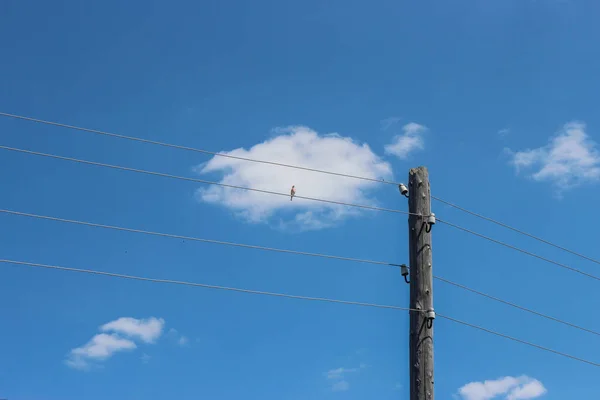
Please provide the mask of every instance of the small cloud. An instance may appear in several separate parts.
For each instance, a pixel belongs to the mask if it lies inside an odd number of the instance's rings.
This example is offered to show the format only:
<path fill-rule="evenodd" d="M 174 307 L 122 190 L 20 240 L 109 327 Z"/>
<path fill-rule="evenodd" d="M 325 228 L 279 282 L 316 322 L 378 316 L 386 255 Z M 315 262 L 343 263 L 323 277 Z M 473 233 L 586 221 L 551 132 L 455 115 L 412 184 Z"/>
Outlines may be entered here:
<path fill-rule="evenodd" d="M 67 357 L 66 364 L 71 367 L 77 369 L 86 370 L 90 367 L 92 362 L 105 360 L 109 358 L 114 354 L 121 351 L 132 350 L 137 347 L 135 343 L 130 340 L 121 338 L 116 335 L 111 335 L 103 333 L 95 335 L 88 343 L 80 347 L 72 349 Z"/>
<path fill-rule="evenodd" d="M 343 391 L 347 391 L 349 388 L 349 384 L 347 381 L 343 380 L 342 381 L 336 382 L 336 383 L 332 385 L 332 391 L 336 392 Z"/>
<path fill-rule="evenodd" d="M 398 383 L 397 382 L 394 388 L 396 390 L 401 390 L 402 388 L 402 384 Z"/>
<path fill-rule="evenodd" d="M 123 317 L 116 320 L 106 323 L 99 328 L 101 333 L 95 335 L 83 346 L 72 349 L 67 356 L 65 363 L 70 367 L 82 370 L 88 370 L 91 366 L 96 365 L 100 362 L 108 359 L 118 352 L 134 350 L 138 347 L 133 340 L 139 340 L 148 344 L 154 343 L 162 333 L 164 323 L 164 319 L 158 319 L 153 317 L 148 319 L 138 319 L 127 317 Z M 142 357 L 143 363 L 146 356 L 145 353 Z"/>
<path fill-rule="evenodd" d="M 147 355 L 149 354 L 144 353 L 140 358 L 142 362 L 142 363 L 147 364 L 148 364 L 151 357 L 151 356 Z"/>
<path fill-rule="evenodd" d="M 427 129 L 425 126 L 412 122 L 402 126 L 403 133 L 394 137 L 391 143 L 384 147 L 386 154 L 390 154 L 402 159 L 406 159 L 412 152 L 424 149 L 424 141 L 423 136 Z"/>
<path fill-rule="evenodd" d="M 178 344 L 181 346 L 185 346 L 189 343 L 189 339 L 187 337 L 183 336 L 181 336 L 178 341 Z"/>
<path fill-rule="evenodd" d="M 499 137 L 505 137 L 510 133 L 510 129 L 506 128 L 502 129 L 500 129 L 497 133 Z"/>
<path fill-rule="evenodd" d="M 506 400 L 528 400 L 537 398 L 547 393 L 546 389 L 540 381 L 526 376 L 514 377 L 507 376 L 496 380 L 488 380 L 481 382 L 472 382 L 465 385 L 459 389 L 458 393 L 463 400 L 489 400 L 499 398 Z"/>
<path fill-rule="evenodd" d="M 527 177 L 540 182 L 550 182 L 562 190 L 572 188 L 581 184 L 600 180 L 600 154 L 596 147 L 596 143 L 589 138 L 585 131 L 585 124 L 578 122 L 571 122 L 564 125 L 557 135 L 550 139 L 548 144 L 542 147 L 515 152 L 509 149 L 504 149 L 510 157 L 510 164 L 514 166 L 517 174 L 524 170 L 531 170 Z"/>
<path fill-rule="evenodd" d="M 171 328 L 168 333 L 171 338 L 180 346 L 183 347 L 188 345 L 190 341 L 188 340 L 190 339 L 185 336 L 180 334 L 176 329 L 172 328 Z"/>
<path fill-rule="evenodd" d="M 153 317 L 148 319 L 138 319 L 127 317 L 123 317 L 103 325 L 100 329 L 105 332 L 114 332 L 122 334 L 129 337 L 138 338 L 147 343 L 152 343 L 161 336 L 165 321 L 162 319 L 158 319 Z"/>

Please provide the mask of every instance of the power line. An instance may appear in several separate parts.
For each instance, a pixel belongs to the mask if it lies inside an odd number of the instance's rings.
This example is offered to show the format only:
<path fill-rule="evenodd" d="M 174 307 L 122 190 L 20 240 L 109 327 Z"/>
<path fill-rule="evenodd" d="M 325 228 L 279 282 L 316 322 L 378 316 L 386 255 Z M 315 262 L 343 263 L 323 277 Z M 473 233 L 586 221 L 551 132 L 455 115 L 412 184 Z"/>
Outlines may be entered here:
<path fill-rule="evenodd" d="M 590 278 L 600 281 L 600 277 L 593 275 L 578 269 L 552 260 L 539 255 L 520 248 L 495 239 L 489 237 L 474 231 L 468 229 L 438 218 L 437 221 L 438 221 L 447 225 L 484 239 L 517 251 L 530 256 L 544 261 L 558 266 L 565 269 L 572 271 Z"/>
<path fill-rule="evenodd" d="M 533 310 L 516 304 L 482 292 L 476 290 L 455 282 L 446 279 L 435 275 L 432 277 L 437 280 L 441 281 L 459 288 L 489 299 L 509 306 L 541 317 L 576 329 L 590 333 L 595 335 L 600 336 L 600 332 L 583 327 Z"/>
<path fill-rule="evenodd" d="M 238 186 L 219 183 L 200 179 L 183 177 L 151 171 L 142 170 L 72 158 L 20 149 L 4 146 L 0 146 L 3 149 L 29 154 L 64 160 L 104 167 L 152 175 L 176 179 L 216 185 L 239 189 L 259 192 L 273 195 L 288 196 L 288 194 Z M 600 336 L 600 333 L 588 329 L 535 311 L 486 294 L 457 283 L 436 276 L 434 278 L 447 283 L 479 295 L 545 318 L 557 322 Z M 439 221 L 456 228 L 529 255 L 596 279 L 600 278 L 571 267 L 561 264 L 529 252 L 466 229 L 442 220 L 438 219 Z M 341 205 L 372 209 L 374 210 L 409 214 L 400 210 L 387 209 L 375 207 L 345 203 L 301 196 L 295 196 L 296 198 L 337 204 Z M 432 196 L 432 198 L 463 211 L 506 227 L 528 236 L 533 236 L 491 219 L 472 212 L 439 198 Z M 329 258 L 333 257 L 346 260 L 381 264 L 385 265 L 398 266 L 397 264 L 378 262 L 372 262 L 369 260 L 358 260 L 325 255 L 316 255 Z M 155 142 L 129 137 L 124 138 L 174 147 L 182 148 L 178 146 Z M 55 125 L 78 129 L 87 130 L 87 128 L 72 127 L 67 125 L 59 124 Z M 328 171 L 309 169 L 300 167 L 298 168 L 314 171 L 328 173 Z M 270 249 L 274 251 L 292 252 L 298 255 L 298 252 L 276 249 Z M 587 259 L 587 257 L 571 251 L 567 249 L 562 249 Z M 36 122 L 40 122 L 54 124 L 46 121 L 31 119 Z M 362 179 L 362 177 L 340 174 L 345 176 Z M 222 155 L 219 153 L 206 152 L 216 155 Z M 259 160 L 252 160 L 248 159 L 248 161 L 263 162 Z M 282 165 L 289 167 L 296 168 L 296 166 L 286 165 Z M 561 247 L 548 242 L 547 243 L 556 247 Z M 277 163 L 265 162 L 271 164 L 280 165 Z M 190 150 L 197 150 L 199 149 L 183 148 Z M 336 173 L 331 173 L 335 175 L 341 175 Z M 21 119 L 28 119 L 26 116 Z M 111 136 L 116 135 L 105 133 Z M 17 119 L 22 117 L 15 116 Z M 123 135 L 117 135 L 118 138 Z M 6 114 L 0 113 L 1 116 Z M 541 241 L 545 242 L 542 238 Z"/>
<path fill-rule="evenodd" d="M 278 297 L 296 299 L 325 302 L 360 306 L 407 311 L 411 311 L 409 308 L 387 305 L 342 300 L 327 298 L 303 296 L 272 292 L 261 291 L 237 288 L 214 285 L 175 280 L 151 278 L 145 277 L 100 271 L 95 270 L 72 268 L 68 267 L 51 265 L 4 259 L 0 259 L 0 263 L 6 263 L 18 265 L 57 270 L 84 273 L 132 280 L 180 285 L 190 286 L 229 291 Z M 422 312 L 421 310 L 411 310 L 413 311 Z"/>
<path fill-rule="evenodd" d="M 49 125 L 102 135 L 117 138 L 171 148 L 189 151 L 216 156 L 245 161 L 272 165 L 333 175 L 374 182 L 397 185 L 398 183 L 392 182 L 388 182 L 384 180 L 365 177 L 329 171 L 270 161 L 253 159 L 195 148 L 156 141 L 130 136 L 102 131 L 93 129 L 70 125 L 7 113 L 0 112 L 0 116 L 8 117 Z"/>
<path fill-rule="evenodd" d="M 68 161 L 108 168 L 168 178 L 225 187 L 256 192 L 273 195 L 289 197 L 291 194 L 252 188 L 227 184 L 195 178 L 192 178 L 152 171 L 126 167 L 74 158 L 39 152 L 23 149 L 0 145 L 0 149 L 12 151 L 27 154 Z M 406 211 L 343 202 L 331 200 L 294 195 L 294 199 L 301 199 L 339 205 L 379 211 L 409 215 Z"/>
<path fill-rule="evenodd" d="M 252 245 L 201 238 L 149 231 L 94 223 L 88 222 L 34 214 L 10 210 L 0 209 L 0 212 L 6 214 L 67 223 L 136 233 L 201 242 L 262 250 L 283 253 L 316 257 L 363 263 L 396 267 L 401 265 L 389 262 L 338 256 L 326 254 L 306 252 Z M 584 331 L 600 336 L 600 333 L 560 319 L 526 308 L 510 302 L 487 294 L 438 276 L 433 275 L 435 279 L 481 296 L 553 321 Z"/>
<path fill-rule="evenodd" d="M 324 254 L 299 251 L 245 244 L 209 239 L 172 234 L 115 226 L 61 218 L 34 214 L 10 210 L 0 209 L 0 213 L 34 218 L 87 226 L 115 230 L 142 234 L 163 237 L 215 244 L 254 249 L 275 252 L 316 257 L 372 264 L 399 267 L 398 264 L 372 260 L 347 257 Z"/>
<path fill-rule="evenodd" d="M 449 206 L 479 218 L 493 223 L 538 241 L 574 255 L 587 260 L 595 263 L 600 265 L 600 261 L 582 254 L 553 243 L 537 236 L 533 235 L 521 230 L 501 222 L 469 210 L 447 201 L 432 195 L 431 198 L 436 200 Z"/>
<path fill-rule="evenodd" d="M 336 299 L 304 296 L 294 295 L 282 293 L 261 291 L 222 286 L 174 280 L 152 278 L 86 269 L 73 268 L 60 266 L 5 259 L 0 259 L 0 263 L 5 263 L 23 266 L 89 274 L 117 278 L 158 283 L 181 285 L 253 294 L 284 298 L 343 304 L 404 311 L 423 312 L 423 310 L 413 309 L 389 305 L 341 300 Z M 600 364 L 580 358 L 545 347 L 500 333 L 472 324 L 437 313 L 438 317 L 463 325 L 530 346 L 545 351 L 594 366 L 600 367 Z"/>
<path fill-rule="evenodd" d="M 251 162 L 259 163 L 315 172 L 344 177 L 398 186 L 401 182 L 388 181 L 360 176 L 312 168 L 264 160 L 260 160 L 237 156 L 185 146 L 178 145 L 130 136 L 108 132 L 50 121 L 8 113 L 0 112 L 1 116 L 65 128 L 107 136 L 122 139 L 188 151 Z M 471 211 L 435 196 L 430 196 L 435 200 L 462 211 L 534 239 L 551 246 L 600 265 L 600 261 L 551 242 L 493 219 Z"/>
<path fill-rule="evenodd" d="M 0 112 L 0 116 L 10 117 L 50 125 L 161 146 L 251 162 L 261 163 L 345 177 L 380 183 L 398 185 L 399 182 L 388 181 L 270 161 L 253 159 L 188 147 L 107 132 Z M 4 210 L 0 210 L 5 213 L 86 225 L 132 232 L 242 247 L 336 259 L 383 265 L 399 266 L 395 264 L 382 262 L 272 248 L 181 236 L 106 225 L 96 224 Z M 223 287 L 185 282 L 153 279 L 93 271 L 4 260 L 0 260 L 2 262 L 90 273 L 133 279 L 167 283 L 173 283 L 267 295 L 312 300 L 407 310 L 403 308 L 337 300 L 307 297 Z M 283 196 L 289 194 L 224 184 L 216 182 L 106 164 L 8 147 L 0 145 L 0 148 L 30 154 L 116 169 L 202 183 Z M 501 226 L 582 258 L 600 264 L 600 261 L 596 260 L 490 218 L 473 212 L 437 197 L 431 195 L 434 199 L 457 209 Z M 486 294 L 440 277 L 433 278 L 493 300 L 584 331 L 598 335 L 599 333 L 558 319 Z M 441 222 L 453 227 L 531 256 L 595 279 L 600 280 L 600 278 L 577 269 L 554 261 L 448 222 L 438 219 Z M 595 363 L 502 334 L 471 324 L 438 314 L 440 317 L 493 334 L 566 357 L 600 367 L 600 364 Z M 407 214 L 410 213 L 397 210 L 374 207 L 299 196 L 295 196 L 296 198 L 375 210 Z"/>
<path fill-rule="evenodd" d="M 526 341 L 504 334 L 495 331 L 476 325 L 472 324 L 453 318 L 436 313 L 437 317 L 443 318 L 456 323 L 470 327 L 476 329 L 501 337 L 523 344 L 545 351 L 549 352 L 574 360 L 588 364 L 596 367 L 600 367 L 600 363 L 593 362 L 585 359 L 574 356 L 568 354 Z"/>
<path fill-rule="evenodd" d="M 1 116 L 65 128 L 107 136 L 122 139 L 166 147 L 233 159 L 296 169 L 362 180 L 399 186 L 400 182 L 388 181 L 360 176 L 312 168 L 264 160 L 260 160 L 237 156 L 190 147 L 173 144 L 108 132 L 50 121 L 8 113 L 0 112 Z M 551 242 L 493 219 L 471 211 L 435 196 L 430 196 L 435 200 L 462 211 L 496 224 L 554 247 L 587 260 L 595 263 L 600 264 L 600 261 Z M 400 212 L 396 210 L 384 210 L 391 212 Z M 287 196 L 287 194 L 277 193 L 279 195 L 283 195 Z M 210 184 L 216 184 L 218 183 L 204 182 Z M 361 208 L 370 208 L 368 205 Z"/>

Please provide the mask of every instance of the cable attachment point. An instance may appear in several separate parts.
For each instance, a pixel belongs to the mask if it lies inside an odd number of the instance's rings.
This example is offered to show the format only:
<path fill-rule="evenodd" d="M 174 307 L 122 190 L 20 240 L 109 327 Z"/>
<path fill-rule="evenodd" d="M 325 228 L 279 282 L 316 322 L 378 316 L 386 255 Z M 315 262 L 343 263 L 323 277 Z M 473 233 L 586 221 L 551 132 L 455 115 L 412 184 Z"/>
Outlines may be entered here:
<path fill-rule="evenodd" d="M 426 232 L 428 233 L 431 232 L 432 226 L 435 225 L 436 221 L 435 213 L 431 213 L 428 217 L 427 220 L 426 224 L 427 224 L 426 228 Z"/>
<path fill-rule="evenodd" d="M 427 329 L 431 329 L 433 325 L 433 321 L 434 321 L 436 315 L 434 310 L 432 309 L 431 309 L 426 312 L 426 323 Z"/>
<path fill-rule="evenodd" d="M 404 279 L 407 284 L 411 282 L 407 278 L 409 273 L 408 268 L 405 264 L 403 264 L 400 266 L 401 270 L 401 274 L 404 278 Z"/>
<path fill-rule="evenodd" d="M 399 186 L 399 190 L 401 194 L 407 198 L 409 197 L 408 194 L 409 192 L 407 187 L 402 183 L 400 183 Z"/>

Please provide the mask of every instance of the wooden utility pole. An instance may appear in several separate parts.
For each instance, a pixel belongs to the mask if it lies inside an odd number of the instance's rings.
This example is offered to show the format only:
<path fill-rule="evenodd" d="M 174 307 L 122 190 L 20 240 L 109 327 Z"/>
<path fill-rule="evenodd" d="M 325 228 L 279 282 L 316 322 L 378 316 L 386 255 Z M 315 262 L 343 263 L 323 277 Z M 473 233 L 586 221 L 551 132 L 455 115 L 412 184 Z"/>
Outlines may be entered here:
<path fill-rule="evenodd" d="M 410 311 L 410 400 L 434 400 L 433 321 L 435 317 L 433 305 L 431 229 L 436 219 L 431 218 L 430 187 L 427 167 L 418 167 L 409 171 L 409 227 L 410 283 L 410 308 L 423 311 Z"/>

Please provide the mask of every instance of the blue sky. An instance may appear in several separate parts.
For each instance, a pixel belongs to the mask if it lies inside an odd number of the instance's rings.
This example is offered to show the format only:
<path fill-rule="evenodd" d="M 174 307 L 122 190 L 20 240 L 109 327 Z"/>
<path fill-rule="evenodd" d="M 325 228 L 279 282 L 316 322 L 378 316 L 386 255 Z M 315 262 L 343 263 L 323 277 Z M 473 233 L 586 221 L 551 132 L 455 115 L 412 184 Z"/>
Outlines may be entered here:
<path fill-rule="evenodd" d="M 600 118 L 597 113 L 600 61 L 597 17 L 600 7 L 595 1 L 525 0 L 436 2 L 328 0 L 288 1 L 59 2 L 5 0 L 0 4 L 1 71 L 0 111 L 201 148 L 404 181 L 411 166 L 429 167 L 433 194 L 597 258 L 598 185 Z M 408 316 L 403 312 L 246 295 L 25 268 L 4 264 L 0 271 L 0 396 L 11 400 L 192 398 L 247 399 L 408 399 Z M 2 151 L 0 157 L 0 208 L 192 236 L 401 263 L 408 261 L 406 216 L 346 210 L 255 194 L 238 194 L 196 184 Z M 287 293 L 408 306 L 408 290 L 397 270 L 384 267 L 255 251 L 0 215 L 0 256 L 4 258 Z M 0 131 L 2 145 L 187 176 L 234 182 L 286 193 L 294 183 L 299 194 L 406 210 L 397 188 L 273 167 L 231 163 L 197 154 L 3 118 Z M 436 394 L 439 399 L 591 398 L 600 392 L 596 368 L 443 320 L 436 321 Z M 440 224 L 433 231 L 435 274 L 591 329 L 600 330 L 593 311 L 598 303 L 596 282 Z M 591 360 L 599 361 L 598 337 L 538 318 L 436 281 L 435 308 L 441 313 Z M 443 218 L 591 273 L 600 274 L 597 266 L 434 202 L 433 212 Z"/>

